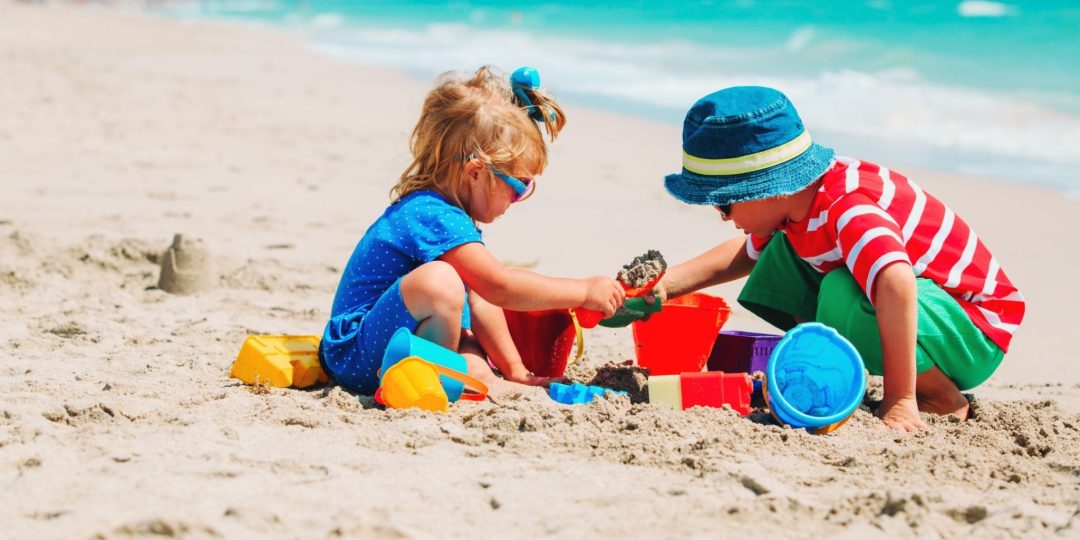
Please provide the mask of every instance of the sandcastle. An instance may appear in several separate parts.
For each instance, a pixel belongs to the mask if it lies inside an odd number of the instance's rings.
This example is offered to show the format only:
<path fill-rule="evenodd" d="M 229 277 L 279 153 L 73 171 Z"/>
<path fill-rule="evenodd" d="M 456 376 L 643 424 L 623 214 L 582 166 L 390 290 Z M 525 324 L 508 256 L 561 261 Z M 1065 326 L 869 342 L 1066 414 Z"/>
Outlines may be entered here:
<path fill-rule="evenodd" d="M 198 239 L 186 239 L 180 234 L 176 234 L 171 245 L 164 253 L 162 257 L 160 277 L 158 283 L 159 288 L 173 294 L 191 294 L 212 288 L 217 277 L 214 261 L 205 243 Z"/>

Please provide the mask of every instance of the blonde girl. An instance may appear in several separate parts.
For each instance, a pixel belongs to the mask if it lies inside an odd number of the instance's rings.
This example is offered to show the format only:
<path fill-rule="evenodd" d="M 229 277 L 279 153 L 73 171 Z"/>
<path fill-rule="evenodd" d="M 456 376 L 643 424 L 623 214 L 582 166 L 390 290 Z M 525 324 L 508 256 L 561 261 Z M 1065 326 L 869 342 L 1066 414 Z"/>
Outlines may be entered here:
<path fill-rule="evenodd" d="M 524 366 L 509 333 L 502 309 L 531 310 L 583 307 L 612 315 L 625 301 L 623 289 L 611 278 L 598 276 L 587 279 L 554 278 L 504 266 L 485 247 L 477 223 L 488 224 L 531 195 L 547 163 L 548 153 L 542 130 L 554 141 L 567 120 L 559 105 L 538 88 L 539 77 L 529 68 L 515 72 L 514 83 L 491 67 L 482 67 L 470 76 L 457 73 L 443 74 L 428 95 L 410 141 L 413 159 L 391 191 L 392 203 L 362 236 L 342 275 L 319 353 L 324 369 L 342 386 L 363 394 L 373 394 L 378 385 L 377 371 L 391 334 L 400 327 L 410 328 L 415 334 L 466 356 L 469 374 L 487 383 L 494 392 L 509 385 L 493 375 L 488 358 L 508 382 L 541 385 L 549 380 L 532 375 Z"/>

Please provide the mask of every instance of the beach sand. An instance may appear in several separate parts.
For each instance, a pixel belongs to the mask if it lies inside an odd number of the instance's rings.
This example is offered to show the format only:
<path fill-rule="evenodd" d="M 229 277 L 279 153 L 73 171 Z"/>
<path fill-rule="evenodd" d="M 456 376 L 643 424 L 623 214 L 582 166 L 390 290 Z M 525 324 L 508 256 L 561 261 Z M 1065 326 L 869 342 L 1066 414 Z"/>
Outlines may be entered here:
<path fill-rule="evenodd" d="M 163 19 L 119 10 L 0 4 L 0 186 L 0 397 L 0 538 L 212 537 L 718 537 L 733 534 L 791 537 L 1080 537 L 1080 347 L 1074 325 L 1080 292 L 1070 281 L 1080 257 L 1067 232 L 1080 224 L 1080 203 L 1044 189 L 905 169 L 885 156 L 864 156 L 906 173 L 952 206 L 981 234 L 1030 303 L 1024 325 L 999 372 L 978 390 L 975 420 L 927 417 L 933 431 L 912 436 L 888 432 L 864 409 L 832 436 L 815 436 L 716 408 L 678 412 L 616 398 L 582 407 L 551 407 L 530 399 L 454 405 L 448 415 L 389 410 L 333 386 L 310 390 L 254 389 L 228 378 L 228 369 L 247 334 L 320 334 L 343 266 L 360 235 L 388 202 L 387 191 L 408 160 L 407 138 L 428 85 L 393 71 L 339 63 L 310 53 L 302 39 L 268 28 Z M 484 230 L 488 245 L 500 259 L 558 276 L 612 275 L 630 258 L 653 248 L 675 264 L 737 233 L 711 210 L 682 205 L 665 194 L 659 179 L 679 166 L 679 127 L 568 106 L 569 123 L 533 198 Z M 176 234 L 205 241 L 220 274 L 210 290 L 186 297 L 157 289 L 160 258 Z M 582 376 L 609 362 L 633 358 L 630 331 L 590 329 Z M 727 328 L 769 330 L 737 306 Z M 714 289 L 734 304 L 738 282 Z"/>

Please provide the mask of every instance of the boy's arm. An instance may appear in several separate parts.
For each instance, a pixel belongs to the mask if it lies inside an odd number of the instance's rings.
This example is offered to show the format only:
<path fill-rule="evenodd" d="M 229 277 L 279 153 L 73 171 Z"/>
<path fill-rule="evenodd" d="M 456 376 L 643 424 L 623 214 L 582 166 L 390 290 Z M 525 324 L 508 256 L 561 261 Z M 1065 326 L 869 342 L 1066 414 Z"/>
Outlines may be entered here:
<path fill-rule="evenodd" d="M 879 413 L 886 425 L 893 429 L 901 431 L 915 431 L 927 428 L 919 416 L 916 398 L 916 367 L 915 358 L 917 327 L 917 291 L 915 279 L 911 266 L 905 263 L 892 263 L 880 272 L 874 285 L 878 326 L 881 338 L 884 375 L 884 396 Z"/>
<path fill-rule="evenodd" d="M 747 237 L 741 236 L 729 240 L 690 260 L 672 267 L 667 270 L 656 291 L 662 300 L 673 298 L 711 286 L 741 278 L 749 274 L 756 262 L 746 254 Z"/>

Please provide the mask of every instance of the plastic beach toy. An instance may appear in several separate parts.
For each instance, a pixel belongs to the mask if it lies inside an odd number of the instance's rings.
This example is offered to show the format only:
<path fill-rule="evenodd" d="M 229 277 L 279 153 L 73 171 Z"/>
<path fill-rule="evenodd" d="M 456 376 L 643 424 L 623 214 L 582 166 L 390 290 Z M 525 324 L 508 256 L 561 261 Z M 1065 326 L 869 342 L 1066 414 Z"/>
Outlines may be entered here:
<path fill-rule="evenodd" d="M 328 378 L 321 369 L 318 358 L 318 351 L 320 340 L 319 336 L 253 335 L 246 338 L 230 372 L 230 376 L 249 384 L 255 384 L 257 380 L 279 388 L 289 387 L 306 388 L 318 382 L 328 382 Z"/>
<path fill-rule="evenodd" d="M 721 331 L 716 340 L 707 363 L 707 371 L 742 372 L 752 374 L 759 372 L 764 373 L 773 350 L 783 336 L 778 335 L 741 331 Z M 760 379 L 754 379 L 754 394 L 762 393 L 762 384 Z"/>
<path fill-rule="evenodd" d="M 380 386 L 375 395 L 376 401 L 392 408 L 416 408 L 436 412 L 448 412 L 449 399 L 441 379 L 450 378 L 477 391 L 459 395 L 462 400 L 480 401 L 486 398 L 487 388 L 483 383 L 467 375 L 427 361 L 415 356 L 410 356 L 396 362 L 383 373 Z"/>
<path fill-rule="evenodd" d="M 746 373 L 697 372 L 690 372 L 676 375 L 649 376 L 648 385 L 649 403 L 667 405 L 677 409 L 686 409 L 694 406 L 713 407 L 719 408 L 726 404 L 741 415 L 748 415 L 750 411 L 752 382 Z"/>
<path fill-rule="evenodd" d="M 604 320 L 602 312 L 579 308 L 573 309 L 582 327 L 588 329 L 595 328 L 598 324 L 607 327 L 622 327 L 642 318 L 647 314 L 660 312 L 666 303 L 649 303 L 644 300 L 644 295 L 656 285 L 663 277 L 665 273 L 661 273 L 643 286 L 637 287 L 631 287 L 620 281 L 619 283 L 624 289 L 627 299 L 622 312 Z"/>
<path fill-rule="evenodd" d="M 711 371 L 738 372 L 752 373 L 765 371 L 773 350 L 783 336 L 770 334 L 742 331 L 721 331 L 716 340 L 707 364 L 707 369 Z"/>
<path fill-rule="evenodd" d="M 548 310 L 523 312 L 504 310 L 510 333 L 526 368 L 536 375 L 546 377 L 562 377 L 567 366 L 579 360 L 583 356 L 584 342 L 580 324 L 571 310 Z"/>
<path fill-rule="evenodd" d="M 591 403 L 597 397 L 609 393 L 620 395 L 627 395 L 626 391 L 618 391 L 598 386 L 592 386 L 575 383 L 569 385 L 558 383 L 551 383 L 549 387 L 549 394 L 552 399 L 557 402 L 568 405 L 583 404 Z"/>
<path fill-rule="evenodd" d="M 662 309 L 662 304 L 658 300 L 651 303 L 640 297 L 632 297 L 626 299 L 624 306 L 613 316 L 599 321 L 598 325 L 610 328 L 615 328 L 624 327 L 636 321 L 641 319 L 647 314 L 660 312 Z"/>
<path fill-rule="evenodd" d="M 784 336 L 773 351 L 766 370 L 765 397 L 773 416 L 780 422 L 794 428 L 803 428 L 812 433 L 824 434 L 836 430 L 847 421 L 862 401 L 866 387 L 867 379 L 863 361 L 853 345 L 833 329 L 819 323 L 805 323 L 797 326 Z"/>
<path fill-rule="evenodd" d="M 637 321 L 632 324 L 638 366 L 650 369 L 652 375 L 667 375 L 699 371 L 705 366 L 719 331 L 730 315 L 731 310 L 722 298 L 702 293 L 693 293 L 664 302 L 662 311 L 653 315 L 648 321 Z"/>
<path fill-rule="evenodd" d="M 380 384 L 385 378 L 391 366 L 408 357 L 417 357 L 433 364 L 441 366 L 458 373 L 467 373 L 466 359 L 460 354 L 413 334 L 408 328 L 402 327 L 395 331 L 392 335 L 384 354 L 380 370 Z M 460 380 L 444 374 L 441 378 L 443 388 L 450 402 L 457 401 L 462 394 L 464 386 Z"/>

